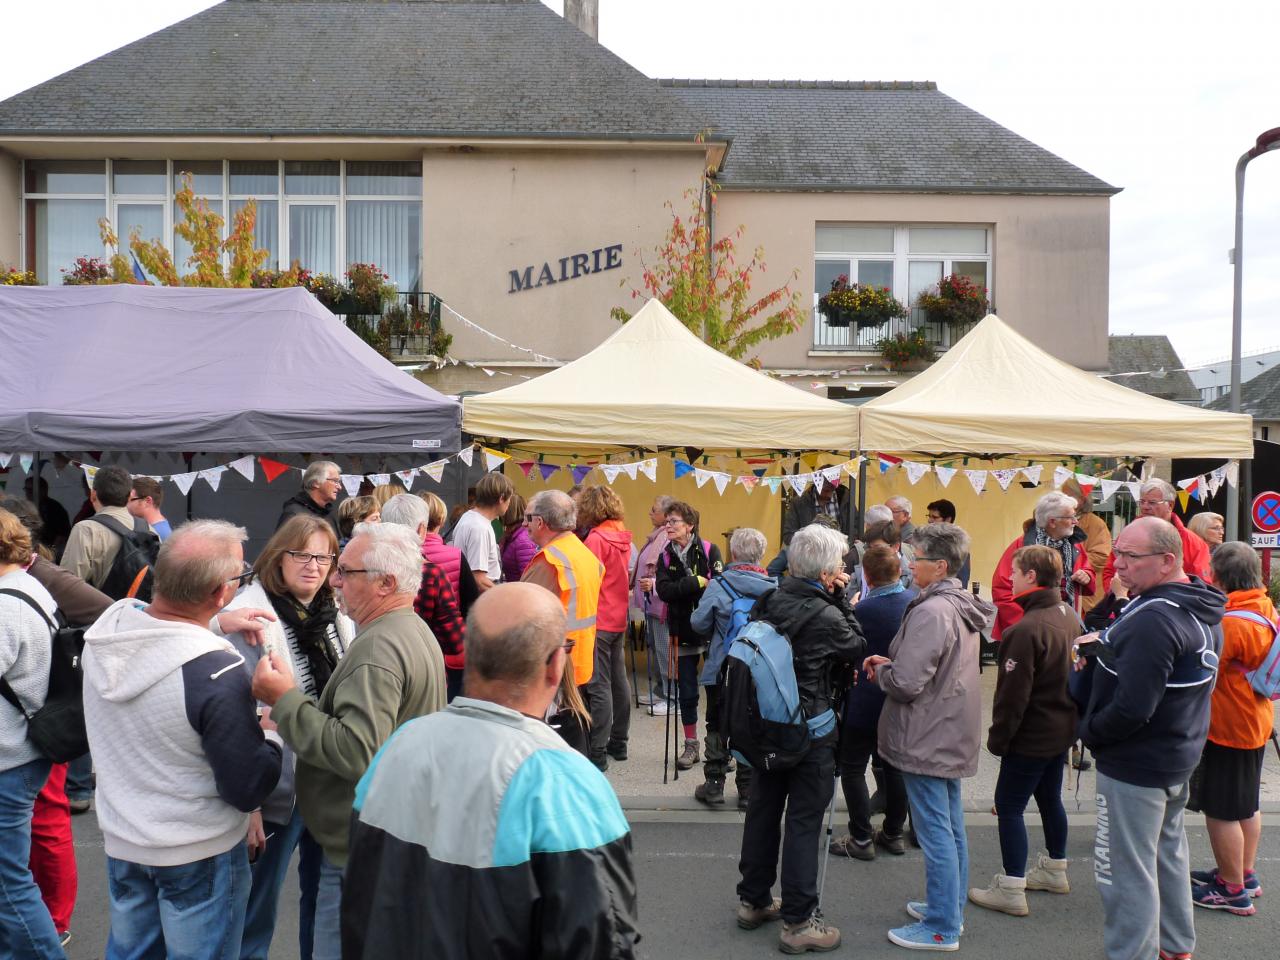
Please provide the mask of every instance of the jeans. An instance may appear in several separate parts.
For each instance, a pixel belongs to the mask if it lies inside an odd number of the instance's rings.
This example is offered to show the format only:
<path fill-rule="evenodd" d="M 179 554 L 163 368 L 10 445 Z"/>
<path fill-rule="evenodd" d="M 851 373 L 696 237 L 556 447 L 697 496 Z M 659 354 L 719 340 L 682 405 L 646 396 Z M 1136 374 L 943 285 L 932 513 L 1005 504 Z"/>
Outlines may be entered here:
<path fill-rule="evenodd" d="M 630 711 L 630 688 L 627 680 L 625 658 L 625 632 L 597 631 L 595 642 L 594 669 L 592 677 L 587 686 L 589 694 L 589 709 L 591 716 L 591 757 L 602 758 L 609 743 L 626 743 L 629 735 Z"/>
<path fill-rule="evenodd" d="M 299 938 L 300 960 L 313 960 L 316 909 L 323 853 L 322 849 L 305 828 L 298 842 L 298 877 L 300 890 L 299 919 Z"/>
<path fill-rule="evenodd" d="M 160 867 L 143 865 L 107 857 L 107 866 L 110 903 L 110 928 L 105 960 L 238 960 L 246 908 L 251 882 L 246 846 L 243 840 L 224 853 L 187 864 Z"/>
<path fill-rule="evenodd" d="M 1052 859 L 1065 859 L 1068 828 L 1067 816 L 1061 798 L 1062 777 L 1067 758 L 1065 753 L 1052 757 L 1039 759 L 1010 753 L 1002 758 L 994 796 L 1004 873 L 1008 877 L 1024 877 L 1028 855 L 1028 839 L 1023 815 L 1029 799 L 1034 795 L 1042 820 L 1047 853 Z"/>
<path fill-rule="evenodd" d="M 882 827 L 885 834 L 892 837 L 901 837 L 906 820 L 908 805 L 905 784 L 901 773 L 881 761 L 877 752 L 877 730 L 846 727 L 842 731 L 839 750 L 839 772 L 843 792 L 849 812 L 849 833 L 859 843 L 869 842 L 873 835 L 871 820 L 871 802 L 866 783 L 866 769 L 868 761 L 881 770 L 877 780 L 883 782 L 882 792 L 885 804 L 885 815 Z"/>
<path fill-rule="evenodd" d="M 720 730 L 720 704 L 723 690 L 719 685 L 704 687 L 707 699 L 706 716 L 706 731 L 704 757 L 704 776 L 707 781 L 714 781 L 723 784 L 726 778 L 726 768 L 730 755 Z M 745 763 L 738 763 L 735 768 L 735 780 L 739 796 L 748 796 L 753 773 L 753 769 Z"/>
<path fill-rule="evenodd" d="M 1186 782 L 1165 787 L 1141 787 L 1097 773 L 1097 828 L 1094 853 L 1095 879 L 1104 909 L 1104 946 L 1109 960 L 1156 956 L 1160 949 L 1175 953 L 1194 953 L 1196 942 L 1190 884 L 1188 843 L 1183 823 L 1188 790 Z"/>
<path fill-rule="evenodd" d="M 778 872 L 779 841 L 782 845 L 781 870 L 782 917 L 787 923 L 796 924 L 805 921 L 818 907 L 817 873 L 823 814 L 834 794 L 834 743 L 814 744 L 797 765 L 783 772 L 755 771 L 744 826 L 739 868 L 741 878 L 737 888 L 739 899 L 754 906 L 765 906 L 771 902 L 771 890 Z M 782 825 L 785 809 L 785 833 Z"/>
<path fill-rule="evenodd" d="M 314 928 L 313 960 L 341 960 L 341 909 L 343 868 L 332 863 L 327 856 L 323 856 L 320 867 L 319 882 Z"/>
<path fill-rule="evenodd" d="M 645 616 L 645 633 L 647 652 L 649 688 L 655 700 L 670 694 L 669 688 L 671 677 L 669 658 L 671 654 L 668 628 L 664 620 L 651 616 Z"/>
<path fill-rule="evenodd" d="M 461 694 L 463 690 L 464 670 L 451 668 L 446 668 L 446 701 L 451 702 L 457 696 Z"/>
<path fill-rule="evenodd" d="M 87 753 L 68 763 L 65 789 L 69 800 L 91 800 L 95 789 L 95 780 L 91 755 Z"/>
<path fill-rule="evenodd" d="M 911 808 L 913 825 L 925 859 L 927 912 L 923 923 L 926 928 L 945 937 L 958 937 L 962 925 L 968 875 L 968 855 L 962 808 L 960 779 L 947 779 L 903 772 L 903 776 Z"/>
<path fill-rule="evenodd" d="M 269 838 L 257 861 L 251 864 L 252 883 L 246 910 L 243 938 L 240 953 L 241 960 L 267 960 L 276 922 L 280 891 L 286 877 L 292 856 L 304 830 L 300 813 L 296 806 L 290 819 L 285 825 L 263 821 L 264 832 Z M 315 887 L 309 889 L 303 884 L 300 899 L 305 902 L 309 895 L 312 902 L 311 914 L 314 918 Z"/>
<path fill-rule="evenodd" d="M 48 760 L 38 759 L 0 772 L 0 957 L 60 958 L 64 956 L 54 925 L 29 867 L 31 844 L 31 822 L 35 801 L 49 776 L 51 765 Z"/>
<path fill-rule="evenodd" d="M 678 680 L 679 718 L 681 723 L 696 725 L 698 718 L 698 705 L 701 688 L 699 684 L 700 669 L 699 665 L 700 655 L 696 653 L 683 653 L 678 651 Z"/>

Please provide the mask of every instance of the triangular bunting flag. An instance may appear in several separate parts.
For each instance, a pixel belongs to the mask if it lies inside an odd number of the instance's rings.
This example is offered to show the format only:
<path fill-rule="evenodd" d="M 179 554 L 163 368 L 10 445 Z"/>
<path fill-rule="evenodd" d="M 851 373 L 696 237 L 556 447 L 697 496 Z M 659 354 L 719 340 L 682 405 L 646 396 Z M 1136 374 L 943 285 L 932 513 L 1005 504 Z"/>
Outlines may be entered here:
<path fill-rule="evenodd" d="M 839 486 L 842 478 L 842 469 L 841 465 L 824 468 L 821 472 L 823 476 L 830 485 L 835 486 Z"/>
<path fill-rule="evenodd" d="M 674 459 L 674 477 L 678 479 L 694 471 L 694 467 L 686 461 L 678 459 Z"/>
<path fill-rule="evenodd" d="M 1226 483 L 1234 487 L 1239 487 L 1239 461 L 1233 460 L 1226 465 L 1225 474 Z"/>
<path fill-rule="evenodd" d="M 621 465 L 611 464 L 605 464 L 600 467 L 607 481 L 611 486 L 623 468 Z"/>
<path fill-rule="evenodd" d="M 786 478 L 791 487 L 797 495 L 803 495 L 811 479 L 811 474 L 794 474 Z"/>
<path fill-rule="evenodd" d="M 948 467 L 937 465 L 934 470 L 939 479 L 940 486 L 946 488 L 957 471 L 957 468 Z"/>
<path fill-rule="evenodd" d="M 761 480 L 767 485 L 771 493 L 777 494 L 781 485 L 783 478 L 776 476 L 771 477 L 766 477 Z"/>
<path fill-rule="evenodd" d="M 897 457 L 887 454 L 882 453 L 877 455 L 880 462 L 882 473 L 888 468 L 884 465 L 893 466 L 898 466 L 903 462 L 902 458 Z"/>
<path fill-rule="evenodd" d="M 647 478 L 656 483 L 657 458 L 649 458 L 640 462 L 638 467 L 639 471 L 644 473 Z"/>
<path fill-rule="evenodd" d="M 419 471 L 415 468 L 411 469 L 396 471 L 394 475 L 401 480 L 405 487 L 406 491 L 411 490 L 414 479 Z"/>
<path fill-rule="evenodd" d="M 7 452 L 0 452 L 0 468 L 7 469 L 12 458 L 12 454 Z"/>
<path fill-rule="evenodd" d="M 516 465 L 519 467 L 526 479 L 530 478 L 532 469 L 536 464 L 536 462 L 531 460 L 526 460 L 522 461 L 518 461 Z"/>
<path fill-rule="evenodd" d="M 891 467 L 895 465 L 891 460 L 883 456 L 877 457 L 879 469 L 881 474 L 885 474 Z"/>
<path fill-rule="evenodd" d="M 982 494 L 986 484 L 988 471 L 984 470 L 973 470 L 967 469 L 964 471 L 976 494 Z"/>
<path fill-rule="evenodd" d="M 1123 484 L 1121 481 L 1106 479 L 1101 479 L 1100 482 L 1102 497 L 1105 500 L 1110 499 Z"/>
<path fill-rule="evenodd" d="M 185 472 L 187 473 L 174 474 L 170 478 L 184 496 L 188 494 L 198 476 L 198 472 Z M 264 463 L 264 472 L 266 471 L 266 467 Z"/>
<path fill-rule="evenodd" d="M 504 462 L 511 458 L 507 455 L 487 448 L 482 448 L 485 455 L 486 470 L 491 471 L 497 468 Z"/>
<path fill-rule="evenodd" d="M 19 463 L 23 473 L 30 473 L 34 458 L 33 454 L 29 453 L 19 453 Z"/>
<path fill-rule="evenodd" d="M 915 485 L 923 476 L 929 470 L 929 466 L 925 464 L 911 461 L 905 461 L 903 467 L 911 485 Z"/>
<path fill-rule="evenodd" d="M 1199 478 L 1190 478 L 1187 479 L 1176 481 L 1176 485 L 1181 489 L 1188 490 L 1197 482 Z"/>
<path fill-rule="evenodd" d="M 622 469 L 627 475 L 629 479 L 633 480 L 637 479 L 638 470 L 640 466 L 639 461 L 634 461 L 622 465 Z"/>
<path fill-rule="evenodd" d="M 1177 490 L 1177 499 L 1179 503 L 1181 511 L 1185 512 L 1187 508 L 1189 499 L 1189 493 L 1185 490 Z"/>
<path fill-rule="evenodd" d="M 91 486 L 99 467 L 87 464 L 81 464 L 81 468 L 85 475 L 86 480 Z"/>
<path fill-rule="evenodd" d="M 340 474 L 340 479 L 344 489 L 349 497 L 353 497 L 357 496 L 363 481 L 363 476 L 359 474 Z"/>
<path fill-rule="evenodd" d="M 825 485 L 825 477 L 821 471 L 817 471 L 811 474 L 814 486 L 817 493 L 821 494 L 822 491 Z"/>
<path fill-rule="evenodd" d="M 751 473 L 757 478 L 761 478 L 766 474 L 768 467 L 762 468 L 754 468 Z"/>
<path fill-rule="evenodd" d="M 1001 489 L 1006 491 L 1015 477 L 1019 472 L 1018 468 L 1006 468 L 990 471 L 995 477 Z"/>
<path fill-rule="evenodd" d="M 580 484 L 593 469 L 592 465 L 570 465 L 573 478 L 575 484 Z"/>
<path fill-rule="evenodd" d="M 234 469 L 252 483 L 254 477 L 254 459 L 252 455 L 241 457 L 231 462 L 229 466 Z"/>
<path fill-rule="evenodd" d="M 759 478 L 753 475 L 743 475 L 737 477 L 736 482 L 743 487 L 750 494 L 759 483 Z"/>
<path fill-rule="evenodd" d="M 541 477 L 544 482 L 548 481 L 551 476 L 561 469 L 559 465 L 544 463 L 537 464 Z"/>
<path fill-rule="evenodd" d="M 222 474 L 228 469 L 224 466 L 217 466 L 198 471 L 198 475 L 208 483 L 212 490 L 216 492 L 218 490 Z"/>
<path fill-rule="evenodd" d="M 1128 490 L 1131 496 L 1135 502 L 1140 499 L 1141 481 L 1130 481 L 1123 484 Z"/>
<path fill-rule="evenodd" d="M 1021 468 L 1021 471 L 1026 480 L 1036 485 L 1039 485 L 1043 466 L 1038 464 L 1028 467 Z"/>
<path fill-rule="evenodd" d="M 1087 497 L 1091 494 L 1092 490 L 1099 484 L 1099 477 L 1075 473 L 1074 478 L 1082 493 Z"/>
<path fill-rule="evenodd" d="M 437 483 L 441 483 L 448 460 L 438 460 L 427 464 L 422 468 L 423 472 L 433 481 Z"/>
<path fill-rule="evenodd" d="M 474 446 L 468 446 L 458 451 L 457 455 L 468 468 L 473 465 L 474 451 Z"/>
<path fill-rule="evenodd" d="M 720 495 L 722 496 L 731 478 L 728 473 L 717 472 L 713 475 L 713 479 Z"/>
<path fill-rule="evenodd" d="M 390 473 L 377 473 L 368 475 L 369 479 L 374 483 L 375 487 L 389 485 L 391 481 L 391 477 Z"/>
<path fill-rule="evenodd" d="M 1054 469 L 1053 486 L 1059 488 L 1072 476 L 1073 472 L 1067 467 L 1059 465 Z"/>
<path fill-rule="evenodd" d="M 700 468 L 695 468 L 694 473 L 696 484 L 699 489 L 703 487 L 713 476 L 713 472 Z"/>
<path fill-rule="evenodd" d="M 288 465 L 272 459 L 260 456 L 258 460 L 267 479 L 268 483 L 272 482 L 288 469 Z"/>

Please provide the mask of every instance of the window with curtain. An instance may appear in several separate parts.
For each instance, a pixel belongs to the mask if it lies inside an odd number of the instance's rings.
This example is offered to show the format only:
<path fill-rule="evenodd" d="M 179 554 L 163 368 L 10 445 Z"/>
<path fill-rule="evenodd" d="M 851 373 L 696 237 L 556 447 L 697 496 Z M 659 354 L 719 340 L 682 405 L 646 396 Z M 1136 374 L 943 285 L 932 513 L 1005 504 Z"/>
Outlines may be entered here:
<path fill-rule="evenodd" d="M 103 248 L 97 223 L 105 214 L 105 199 L 28 199 L 26 203 L 26 268 L 34 270 L 41 284 L 61 284 L 63 270 L 70 270 L 77 257 L 103 257 Z"/>
<path fill-rule="evenodd" d="M 298 260 L 302 267 L 314 273 L 336 274 L 336 234 L 337 212 L 336 204 L 291 204 L 288 209 L 289 231 L 289 260 Z"/>
<path fill-rule="evenodd" d="M 381 267 L 400 291 L 415 291 L 421 289 L 421 205 L 420 201 L 348 200 L 346 206 L 346 263 L 372 263 Z"/>
<path fill-rule="evenodd" d="M 254 233 L 255 248 L 268 250 L 270 256 L 263 266 L 267 269 L 276 269 L 280 259 L 279 230 L 279 203 L 275 200 L 254 199 L 256 213 Z M 230 216 L 228 220 L 228 230 L 231 225 L 231 220 L 249 201 L 245 199 L 230 200 Z"/>

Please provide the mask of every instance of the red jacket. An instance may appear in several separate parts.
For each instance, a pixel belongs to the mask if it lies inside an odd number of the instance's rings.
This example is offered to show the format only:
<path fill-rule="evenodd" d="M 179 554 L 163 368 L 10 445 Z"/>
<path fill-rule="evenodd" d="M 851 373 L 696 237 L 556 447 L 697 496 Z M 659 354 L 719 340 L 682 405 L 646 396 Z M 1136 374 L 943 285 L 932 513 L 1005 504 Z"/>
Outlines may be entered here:
<path fill-rule="evenodd" d="M 1207 583 L 1212 583 L 1210 571 L 1210 551 L 1207 543 L 1195 533 L 1187 529 L 1176 514 L 1172 514 L 1170 520 L 1177 530 L 1182 540 L 1183 552 L 1183 570 L 1189 576 L 1196 576 Z M 1108 560 L 1103 573 L 1103 591 L 1108 590 L 1115 574 L 1115 556 L 1113 551 Z"/>
<path fill-rule="evenodd" d="M 1004 630 L 1018 622 L 1023 616 L 1023 607 L 1014 600 L 1012 588 L 1013 555 L 1021 547 L 1035 544 L 1035 525 L 1033 520 L 1028 523 L 1024 535 L 1011 543 L 1004 552 L 993 575 L 991 588 L 992 598 L 997 608 L 997 616 L 992 632 L 992 639 L 998 642 L 1001 638 Z M 1075 558 L 1071 571 L 1064 571 L 1064 580 L 1077 571 L 1088 573 L 1089 579 L 1086 584 L 1076 584 L 1077 595 L 1093 595 L 1097 589 L 1096 576 L 1084 546 L 1085 536 L 1078 529 L 1072 536 Z M 1061 591 L 1062 598 L 1066 599 L 1065 591 Z"/>
<path fill-rule="evenodd" d="M 600 591 L 596 624 L 597 630 L 618 633 L 626 630 L 629 602 L 629 573 L 632 536 L 620 520 L 606 520 L 591 530 L 585 540 L 585 546 L 604 564 L 604 573 Z"/>
<path fill-rule="evenodd" d="M 428 626 L 439 645 L 447 668 L 461 671 L 465 664 L 465 622 L 460 612 L 457 596 L 440 565 L 424 559 L 422 579 L 413 606 L 415 611 Z"/>

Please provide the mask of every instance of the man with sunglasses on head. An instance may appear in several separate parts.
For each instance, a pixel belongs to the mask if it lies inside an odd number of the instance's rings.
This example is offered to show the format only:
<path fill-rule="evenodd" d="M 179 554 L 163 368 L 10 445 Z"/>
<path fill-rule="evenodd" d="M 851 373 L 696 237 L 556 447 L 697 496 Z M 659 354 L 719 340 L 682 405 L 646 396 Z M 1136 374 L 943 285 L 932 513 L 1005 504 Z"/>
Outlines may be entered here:
<path fill-rule="evenodd" d="M 1224 595 L 1184 571 L 1181 530 L 1158 516 L 1143 516 L 1128 524 L 1116 540 L 1113 553 L 1114 573 L 1134 598 L 1105 631 L 1079 638 L 1075 651 L 1095 660 L 1089 701 L 1079 728 L 1082 741 L 1093 751 L 1097 767 L 1097 829 L 1093 855 L 1095 879 L 1104 907 L 1104 942 L 1109 960 L 1158 957 L 1162 960 L 1190 960 L 1195 943 L 1187 841 L 1183 821 L 1190 777 L 1199 760 L 1209 727 L 1210 701 L 1223 640 Z"/>
<path fill-rule="evenodd" d="M 276 652 L 259 661 L 253 680 L 253 695 L 271 707 L 270 719 L 297 756 L 295 779 L 297 799 L 305 826 L 323 850 L 316 910 L 313 957 L 317 960 L 336 960 L 341 956 L 338 930 L 350 817 L 357 784 L 378 750 L 398 727 L 410 720 L 445 707 L 445 668 L 439 645 L 413 608 L 422 572 L 421 537 L 403 525 L 362 523 L 358 525 L 329 577 L 342 611 L 355 621 L 357 631 L 345 655 L 333 671 L 318 700 L 313 700 L 296 687 L 288 662 Z"/>
<path fill-rule="evenodd" d="M 1172 485 L 1160 478 L 1152 478 L 1143 482 L 1139 489 L 1138 505 L 1140 517 L 1154 517 L 1169 523 L 1175 528 L 1181 541 L 1181 568 L 1188 577 L 1196 577 L 1206 582 L 1212 583 L 1210 569 L 1210 553 L 1208 545 L 1201 537 L 1186 528 L 1181 520 L 1173 511 L 1173 505 L 1176 499 L 1176 491 Z M 1116 575 L 1116 555 L 1113 551 L 1103 571 L 1103 591 L 1109 591 Z"/>
<path fill-rule="evenodd" d="M 284 502 L 276 526 L 278 530 L 290 517 L 301 514 L 319 516 L 333 527 L 336 536 L 341 538 L 335 504 L 342 489 L 340 465 L 329 461 L 312 461 L 303 472 L 301 490 Z"/>

